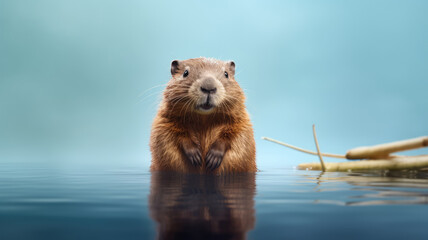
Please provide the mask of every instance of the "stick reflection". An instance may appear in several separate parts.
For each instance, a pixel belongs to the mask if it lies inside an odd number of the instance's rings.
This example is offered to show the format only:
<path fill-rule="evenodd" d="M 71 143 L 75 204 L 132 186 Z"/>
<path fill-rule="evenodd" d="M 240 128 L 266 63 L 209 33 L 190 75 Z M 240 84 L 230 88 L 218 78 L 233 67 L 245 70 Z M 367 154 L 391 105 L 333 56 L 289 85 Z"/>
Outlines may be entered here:
<path fill-rule="evenodd" d="M 342 190 L 337 188 L 342 182 L 354 187 L 349 189 L 352 193 L 347 201 L 343 201 L 336 199 L 316 199 L 313 203 L 322 204 L 331 204 L 347 206 L 389 205 L 428 205 L 428 193 L 424 190 L 428 188 L 428 174 L 424 171 L 373 171 L 369 172 L 353 173 L 331 172 L 322 172 L 318 175 L 304 175 L 306 179 L 313 181 L 317 186 L 313 189 L 317 192 L 336 191 Z"/>

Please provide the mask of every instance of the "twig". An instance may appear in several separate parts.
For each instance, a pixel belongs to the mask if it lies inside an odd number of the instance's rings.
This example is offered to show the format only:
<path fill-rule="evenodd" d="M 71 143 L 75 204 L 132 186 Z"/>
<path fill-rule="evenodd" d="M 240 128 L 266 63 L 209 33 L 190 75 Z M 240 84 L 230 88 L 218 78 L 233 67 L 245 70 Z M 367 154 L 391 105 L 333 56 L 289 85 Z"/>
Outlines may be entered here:
<path fill-rule="evenodd" d="M 360 147 L 349 150 L 346 155 L 348 159 L 379 158 L 385 158 L 391 155 L 390 153 L 419 148 L 426 147 L 428 146 L 428 136 L 423 136 L 425 137 L 421 137 L 399 141 L 388 143 L 381 144 L 373 146 Z"/>
<path fill-rule="evenodd" d="M 295 150 L 309 154 L 316 155 L 319 153 L 308 150 L 297 147 L 274 139 L 266 137 L 262 137 L 262 139 L 276 143 L 287 147 Z M 321 153 L 321 155 L 325 157 L 340 158 L 344 159 L 347 158 L 343 155 L 327 153 Z"/>
<path fill-rule="evenodd" d="M 319 157 L 323 173 L 326 170 L 325 165 L 320 151 L 318 142 L 315 129 L 315 124 L 313 124 L 313 132 L 315 144 L 317 149 L 317 153 Z"/>
<path fill-rule="evenodd" d="M 330 172 L 341 171 L 348 171 L 350 170 L 354 171 L 371 170 L 403 170 L 427 168 L 428 166 L 428 155 L 420 155 L 418 156 L 397 156 L 392 158 L 372 160 L 365 160 L 345 162 L 333 162 L 325 163 L 326 171 Z M 323 168 L 318 161 L 314 163 L 303 163 L 298 165 L 298 169 L 305 170 L 305 169 L 316 170 L 320 170 Z"/>

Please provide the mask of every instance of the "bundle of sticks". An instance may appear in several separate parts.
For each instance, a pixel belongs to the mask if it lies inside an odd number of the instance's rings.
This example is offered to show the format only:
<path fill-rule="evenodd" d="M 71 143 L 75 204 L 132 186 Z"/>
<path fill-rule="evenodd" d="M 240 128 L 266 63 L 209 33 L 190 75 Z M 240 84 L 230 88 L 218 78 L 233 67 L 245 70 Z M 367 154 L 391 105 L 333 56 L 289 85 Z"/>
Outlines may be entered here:
<path fill-rule="evenodd" d="M 338 171 L 371 170 L 395 170 L 418 169 L 428 168 L 428 155 L 408 156 L 396 155 L 392 155 L 392 153 L 420 148 L 428 146 L 428 136 L 421 137 L 371 146 L 358 147 L 347 151 L 346 155 L 323 153 L 319 150 L 318 141 L 316 137 L 315 126 L 313 126 L 315 144 L 317 148 L 317 152 L 310 151 L 287 144 L 264 136 L 263 139 L 303 152 L 319 156 L 321 162 L 311 163 L 303 163 L 298 165 L 298 169 L 307 170 Z M 322 156 L 326 157 L 343 158 L 349 160 L 358 160 L 356 161 L 324 163 Z"/>

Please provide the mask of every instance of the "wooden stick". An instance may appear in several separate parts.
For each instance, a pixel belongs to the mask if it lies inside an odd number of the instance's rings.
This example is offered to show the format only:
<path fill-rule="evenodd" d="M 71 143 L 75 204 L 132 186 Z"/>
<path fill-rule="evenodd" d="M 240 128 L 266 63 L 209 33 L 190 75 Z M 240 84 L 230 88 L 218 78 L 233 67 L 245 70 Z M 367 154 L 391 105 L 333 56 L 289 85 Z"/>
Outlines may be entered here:
<path fill-rule="evenodd" d="M 322 170 L 324 173 L 326 169 L 325 166 L 320 150 L 316 134 L 315 128 L 315 124 L 313 124 L 313 131 L 314 139 L 317 151 L 317 153 L 319 157 L 322 169 Z"/>
<path fill-rule="evenodd" d="M 360 147 L 349 150 L 346 155 L 346 159 L 370 159 L 383 158 L 387 157 L 390 153 L 419 148 L 428 146 L 428 136 L 424 136 L 426 137 L 421 137 L 417 138 L 394 142 L 371 146 Z"/>
<path fill-rule="evenodd" d="M 411 169 L 428 168 L 428 155 L 420 155 L 418 156 L 398 156 L 387 159 L 368 160 L 354 161 L 350 162 L 330 163 L 325 163 L 325 168 L 327 172 L 342 171 L 346 171 L 350 170 L 354 171 L 363 170 L 398 170 Z M 304 163 L 298 165 L 298 169 L 305 170 L 322 170 L 322 167 L 320 163 Z"/>
<path fill-rule="evenodd" d="M 276 143 L 287 147 L 298 151 L 314 155 L 319 155 L 317 154 L 319 153 L 308 150 L 297 147 L 274 139 L 266 137 L 262 137 L 262 139 Z M 345 155 L 334 154 L 328 153 L 321 153 L 321 155 L 325 157 L 340 158 L 344 159 L 346 158 Z"/>

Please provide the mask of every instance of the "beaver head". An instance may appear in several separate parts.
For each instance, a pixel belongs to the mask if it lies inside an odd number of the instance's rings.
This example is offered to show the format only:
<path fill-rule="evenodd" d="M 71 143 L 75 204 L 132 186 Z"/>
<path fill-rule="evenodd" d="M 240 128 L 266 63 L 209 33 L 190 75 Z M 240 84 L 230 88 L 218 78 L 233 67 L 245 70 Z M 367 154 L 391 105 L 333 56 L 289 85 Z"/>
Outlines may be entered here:
<path fill-rule="evenodd" d="M 224 61 L 208 58 L 195 58 L 181 61 L 177 60 L 172 61 L 171 66 L 171 71 L 172 77 L 164 93 L 165 100 L 170 107 L 172 111 L 179 111 L 181 115 L 189 112 L 193 112 L 199 114 L 210 114 L 216 112 L 230 112 L 236 107 L 243 107 L 244 101 L 244 93 L 235 80 L 235 63 L 232 61 Z"/>

